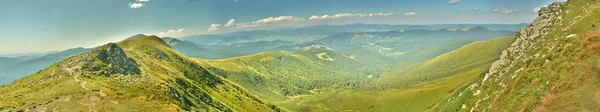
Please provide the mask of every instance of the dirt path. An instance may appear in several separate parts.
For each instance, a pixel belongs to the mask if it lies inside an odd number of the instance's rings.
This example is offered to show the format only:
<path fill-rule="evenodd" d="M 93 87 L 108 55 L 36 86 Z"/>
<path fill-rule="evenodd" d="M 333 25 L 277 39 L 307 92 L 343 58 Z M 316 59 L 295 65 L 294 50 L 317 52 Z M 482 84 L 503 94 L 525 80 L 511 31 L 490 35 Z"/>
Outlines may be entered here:
<path fill-rule="evenodd" d="M 76 82 L 80 82 L 80 86 L 84 89 L 87 90 L 91 90 L 84 85 L 87 84 L 87 82 L 82 80 L 80 80 L 77 78 L 81 75 L 80 74 L 76 74 L 74 78 L 74 79 Z M 74 75 L 74 70 L 73 72 L 72 68 L 65 68 L 65 69 L 69 74 L 70 75 Z"/>
<path fill-rule="evenodd" d="M 87 90 L 91 90 L 89 88 L 85 87 L 85 84 L 88 82 L 80 80 L 77 78 L 81 75 L 76 75 L 74 78 L 75 81 L 77 82 L 81 82 L 80 85 L 83 89 Z"/>

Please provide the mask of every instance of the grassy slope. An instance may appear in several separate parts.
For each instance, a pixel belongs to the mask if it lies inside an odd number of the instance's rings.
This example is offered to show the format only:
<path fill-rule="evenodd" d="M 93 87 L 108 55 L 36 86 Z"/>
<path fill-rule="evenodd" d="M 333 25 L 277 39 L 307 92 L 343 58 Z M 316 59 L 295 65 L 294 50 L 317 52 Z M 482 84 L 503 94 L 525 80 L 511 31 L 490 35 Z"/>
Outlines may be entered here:
<path fill-rule="evenodd" d="M 1 110 L 9 109 L 20 110 L 41 110 L 86 111 L 90 110 L 151 111 L 199 110 L 216 111 L 272 111 L 280 109 L 267 104 L 234 83 L 214 75 L 186 57 L 174 51 L 156 36 L 150 36 L 142 38 L 127 40 L 117 45 L 109 44 L 83 54 L 66 59 L 45 69 L 38 73 L 28 76 L 13 83 L 3 86 L 0 90 Z M 111 52 L 107 58 L 100 58 L 103 52 Z M 123 48 L 124 54 L 118 52 L 119 47 Z M 138 64 L 132 64 L 127 62 L 134 62 Z"/>
<path fill-rule="evenodd" d="M 501 50 L 506 48 L 514 38 L 510 37 L 503 37 L 484 42 L 479 42 L 467 45 L 456 51 L 443 55 L 416 67 L 407 74 L 398 71 L 381 74 L 382 70 L 367 70 L 371 68 L 380 68 L 377 63 L 368 63 L 369 58 L 360 58 L 360 54 L 354 59 L 347 55 L 318 50 L 295 53 L 267 52 L 243 57 L 212 61 L 196 60 L 204 65 L 216 67 L 211 70 L 224 77 L 234 81 L 249 89 L 256 94 L 269 100 L 275 104 L 296 111 L 337 111 L 350 110 L 371 111 L 375 110 L 386 111 L 391 111 L 402 109 L 413 111 L 422 111 L 433 106 L 439 101 L 454 93 L 454 89 L 462 87 L 479 77 L 500 54 Z M 403 78 L 407 76 L 415 76 L 411 79 L 425 78 L 428 82 L 420 80 L 410 80 L 411 84 L 395 80 L 382 80 L 393 78 Z M 414 84 L 416 86 L 399 89 L 389 89 L 395 86 L 380 86 L 379 84 L 393 85 Z M 448 66 L 446 70 L 435 72 L 420 72 L 431 70 L 441 66 Z M 484 52 L 480 49 L 491 49 Z M 440 74 L 443 72 L 449 72 L 449 74 Z M 370 71 L 361 73 L 357 71 Z"/>
<path fill-rule="evenodd" d="M 397 69 L 388 73 L 379 80 L 381 80 L 378 86 L 384 88 L 396 88 L 400 89 L 408 87 L 411 85 L 430 81 L 460 73 L 484 66 L 498 59 L 501 53 L 501 51 L 508 47 L 510 43 L 514 40 L 514 37 L 503 37 L 492 39 L 486 42 L 477 42 L 469 44 L 457 50 L 439 56 L 433 59 L 415 66 L 401 69 Z"/>
<path fill-rule="evenodd" d="M 330 51 L 321 49 L 317 50 L 312 50 L 294 53 L 272 52 L 265 52 L 253 55 L 236 58 L 210 61 L 196 60 L 208 66 L 212 66 L 211 70 L 252 90 L 263 97 L 272 100 L 283 100 L 295 95 L 308 94 L 322 88 L 330 88 L 351 86 L 357 86 L 362 83 L 365 83 L 373 79 L 368 76 L 374 77 L 379 70 L 376 63 L 367 63 L 359 61 L 364 59 L 357 57 L 353 59 L 349 56 L 345 54 L 341 54 Z M 373 68 L 363 67 L 361 66 L 373 66 Z"/>
<path fill-rule="evenodd" d="M 502 49 L 506 48 L 515 39 L 512 37 L 502 37 L 493 39 L 489 41 L 470 44 L 463 47 L 455 51 L 442 55 L 420 65 L 408 71 L 386 73 L 376 84 L 377 87 L 367 87 L 360 89 L 336 92 L 332 97 L 324 98 L 323 103 L 321 103 L 322 107 L 329 107 L 329 109 L 337 110 L 382 111 L 395 111 L 399 110 L 408 111 L 423 111 L 432 109 L 439 101 L 447 97 L 453 93 L 455 89 L 461 88 L 477 78 L 488 68 L 492 61 L 498 58 Z M 402 76 L 409 75 L 413 77 L 427 79 L 422 81 L 418 80 L 403 80 L 393 78 L 389 76 Z M 402 85 L 409 84 L 412 86 L 405 88 L 394 89 L 384 85 Z M 442 66 L 452 69 L 446 70 L 433 69 Z M 481 52 L 477 49 L 491 49 L 486 52 Z M 437 76 L 441 73 L 450 73 L 445 76 Z M 318 104 L 319 100 L 311 102 Z M 464 64 L 468 62 L 475 65 Z M 424 71 L 435 71 L 433 72 L 422 72 Z M 324 96 L 316 96 L 319 97 L 326 97 Z"/>
<path fill-rule="evenodd" d="M 560 9 L 552 9 L 553 13 L 557 14 L 563 17 L 562 22 L 556 18 L 548 18 L 553 22 L 560 23 L 549 25 L 550 30 L 545 37 L 536 37 L 537 44 L 542 46 L 534 46 L 524 49 L 526 53 L 525 56 L 533 56 L 523 61 L 518 60 L 513 57 L 508 59 L 518 61 L 516 65 L 509 69 L 508 73 L 515 73 L 508 76 L 500 76 L 492 75 L 482 86 L 476 85 L 471 89 L 466 89 L 462 92 L 467 95 L 458 96 L 450 100 L 449 105 L 445 106 L 443 111 L 469 111 L 472 109 L 492 111 L 499 111 L 509 109 L 514 109 L 520 111 L 600 111 L 600 78 L 600 60 L 600 30 L 597 28 L 600 23 L 600 5 L 598 0 L 573 0 L 566 2 Z M 578 35 L 570 38 L 565 37 L 572 34 Z M 542 58 L 534 58 L 535 54 L 539 54 Z M 564 10 L 558 14 L 557 10 Z M 459 108 L 464 104 L 466 108 Z M 502 66 L 502 70 L 508 67 Z M 471 95 L 474 93 L 480 93 L 477 95 Z"/>
<path fill-rule="evenodd" d="M 461 47 L 470 43 L 475 42 L 473 41 L 454 41 L 456 42 L 451 42 L 445 43 L 435 46 L 428 47 L 414 50 L 407 52 L 399 56 L 397 56 L 395 60 L 396 60 L 399 65 L 411 65 L 421 63 L 432 59 L 442 54 L 444 54 L 457 49 Z"/>

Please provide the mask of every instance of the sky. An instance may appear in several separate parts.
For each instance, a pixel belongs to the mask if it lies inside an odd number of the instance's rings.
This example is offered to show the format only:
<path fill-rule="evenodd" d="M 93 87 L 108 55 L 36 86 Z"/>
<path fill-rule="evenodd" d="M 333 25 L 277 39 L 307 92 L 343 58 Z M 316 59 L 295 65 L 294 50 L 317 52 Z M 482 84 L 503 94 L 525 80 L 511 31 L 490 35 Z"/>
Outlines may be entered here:
<path fill-rule="evenodd" d="M 95 47 L 111 42 L 116 42 L 136 34 L 142 34 L 175 37 L 206 34 L 214 34 L 250 30 L 258 30 L 319 25 L 327 24 L 332 25 L 354 24 L 358 23 L 365 24 L 504 24 L 530 23 L 537 17 L 537 10 L 553 2 L 563 0 L 0 0 L 0 54 L 9 54 L 33 52 L 43 52 L 61 50 L 78 47 Z"/>

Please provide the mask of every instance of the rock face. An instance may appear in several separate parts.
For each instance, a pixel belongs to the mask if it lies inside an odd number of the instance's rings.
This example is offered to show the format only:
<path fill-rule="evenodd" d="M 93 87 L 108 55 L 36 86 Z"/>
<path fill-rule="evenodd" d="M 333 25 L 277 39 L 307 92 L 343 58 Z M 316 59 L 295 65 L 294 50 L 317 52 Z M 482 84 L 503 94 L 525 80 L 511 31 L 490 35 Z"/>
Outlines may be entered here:
<path fill-rule="evenodd" d="M 544 45 L 545 39 L 549 32 L 556 30 L 554 25 L 561 24 L 562 20 L 561 13 L 564 13 L 562 9 L 566 6 L 564 2 L 559 3 L 554 3 L 547 7 L 542 8 L 539 12 L 539 17 L 534 20 L 528 27 L 520 29 L 516 33 L 517 39 L 512 43 L 510 47 L 503 52 L 499 60 L 494 62 L 488 72 L 480 83 L 476 83 L 468 87 L 468 89 L 476 89 L 478 94 L 485 85 L 500 85 L 500 87 L 506 88 L 507 86 L 506 82 L 515 78 L 524 68 L 519 65 L 533 59 L 540 58 L 540 54 L 531 53 L 540 47 L 549 46 L 556 46 L 554 45 Z M 498 99 L 495 97 L 500 97 L 506 90 L 499 88 L 493 88 L 499 91 L 494 91 L 490 94 L 484 94 L 483 98 L 478 99 L 475 103 L 474 107 L 470 107 L 470 111 L 481 111 L 482 107 L 485 110 L 490 108 L 495 104 L 486 102 L 490 101 L 493 102 Z M 553 50 L 553 47 L 548 50 Z M 481 103 L 485 101 L 486 103 Z"/>
<path fill-rule="evenodd" d="M 594 79 L 591 74 L 599 74 L 595 71 L 591 71 L 591 67 L 587 65 L 589 60 L 596 61 L 596 58 L 591 58 L 598 50 L 593 43 L 598 41 L 593 39 L 586 33 L 600 32 L 600 30 L 594 28 L 599 22 L 593 22 L 599 20 L 600 13 L 600 8 L 593 8 L 600 6 L 597 0 L 571 0 L 567 2 L 557 2 L 543 8 L 539 11 L 539 17 L 534 20 L 530 25 L 517 31 L 515 35 L 518 38 L 512 43 L 510 47 L 503 51 L 499 59 L 493 63 L 488 71 L 481 80 L 477 80 L 461 91 L 457 96 L 449 98 L 445 103 L 452 105 L 443 107 L 446 110 L 479 112 L 486 111 L 516 111 L 511 109 L 518 109 L 522 111 L 580 111 L 576 109 L 595 109 L 598 105 L 584 104 L 580 102 L 572 103 L 579 99 L 587 99 L 576 97 L 561 97 L 561 95 L 568 96 L 573 93 L 577 94 L 582 91 L 575 92 L 571 89 L 584 86 L 585 82 Z M 594 88 L 589 90 L 595 93 L 599 90 Z M 591 108 L 584 107 L 589 105 Z"/>
<path fill-rule="evenodd" d="M 599 99 L 590 99 L 591 96 L 577 96 L 583 93 L 589 94 L 597 93 L 600 89 L 588 82 L 597 80 L 598 72 L 593 70 L 598 64 L 589 62 L 597 62 L 600 58 L 596 57 L 600 51 L 597 43 L 600 43 L 600 30 L 594 27 L 600 23 L 600 5 L 598 0 L 570 0 L 566 2 L 557 2 L 541 9 L 537 18 L 528 26 L 517 31 L 515 35 L 517 37 L 510 47 L 503 51 L 499 59 L 492 64 L 488 72 L 484 74 L 483 78 L 474 82 L 460 92 L 458 95 L 441 102 L 448 104 L 440 108 L 446 111 L 469 111 L 473 112 L 498 111 L 600 111 L 597 108 L 600 104 L 596 103 Z M 578 102 L 583 99 L 587 101 Z"/>
<path fill-rule="evenodd" d="M 562 17 L 558 13 L 562 13 L 564 11 L 560 8 L 565 6 L 565 2 L 561 3 L 554 3 L 547 7 L 543 7 L 540 11 L 539 17 L 532 23 L 528 27 L 519 29 L 516 34 L 517 39 L 512 43 L 510 47 L 503 52 L 499 60 L 495 61 L 484 78 L 481 84 L 485 84 L 489 77 L 493 75 L 500 77 L 506 74 L 510 74 L 509 72 L 516 64 L 520 62 L 524 62 L 528 59 L 533 58 L 533 56 L 526 56 L 526 53 L 537 46 L 539 46 L 538 43 L 545 40 L 541 37 L 545 37 L 552 29 L 551 29 L 554 24 L 558 24 L 562 21 Z M 553 12 L 558 12 L 554 14 Z"/>
<path fill-rule="evenodd" d="M 83 57 L 88 59 L 82 59 L 83 69 L 86 71 L 106 75 L 121 74 L 125 75 L 130 74 L 139 74 L 140 70 L 137 65 L 136 62 L 129 57 L 127 55 L 117 44 L 111 43 L 100 47 L 87 54 Z"/>

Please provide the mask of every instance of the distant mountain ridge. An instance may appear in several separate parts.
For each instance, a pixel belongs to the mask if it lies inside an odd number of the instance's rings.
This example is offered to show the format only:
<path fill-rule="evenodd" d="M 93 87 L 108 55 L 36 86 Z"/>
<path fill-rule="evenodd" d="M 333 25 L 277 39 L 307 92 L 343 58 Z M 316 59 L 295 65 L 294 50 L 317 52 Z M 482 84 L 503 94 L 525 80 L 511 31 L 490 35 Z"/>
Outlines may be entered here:
<path fill-rule="evenodd" d="M 206 59 L 220 59 L 248 55 L 261 52 L 270 51 L 282 51 L 293 52 L 298 49 L 293 47 L 304 47 L 316 44 L 323 45 L 342 52 L 355 49 L 361 49 L 373 51 L 392 58 L 396 58 L 401 55 L 415 50 L 438 45 L 449 45 L 447 43 L 455 43 L 459 41 L 463 41 L 470 42 L 487 40 L 496 37 L 512 35 L 514 31 L 502 30 L 473 25 L 374 25 L 367 25 L 360 24 L 356 25 L 350 25 L 332 26 L 328 25 L 276 30 L 243 31 L 221 34 L 205 35 L 175 38 L 179 40 L 186 45 L 173 45 L 178 51 L 189 56 Z M 334 31 L 337 30 L 359 29 L 361 28 L 375 28 L 380 30 L 372 30 L 356 31 L 352 30 L 346 31 Z M 521 23 L 516 25 L 498 25 L 506 27 L 521 27 Z M 442 54 L 448 52 L 447 51 L 437 51 L 440 53 L 430 53 L 433 54 Z M 401 27 L 409 27 L 406 29 L 395 29 Z M 213 54 L 224 54 L 222 55 L 211 55 Z M 398 58 L 400 61 L 404 58 Z M 212 50 L 213 53 L 207 52 Z M 464 42 L 461 46 L 466 44 Z"/>
<path fill-rule="evenodd" d="M 14 58 L 0 57 L 0 62 L 3 62 L 1 63 L 0 64 L 0 69 L 8 66 L 11 66 L 18 63 L 22 62 L 24 60 Z"/>
<path fill-rule="evenodd" d="M 13 81 L 14 80 L 21 78 L 39 71 L 55 63 L 70 57 L 73 56 L 78 55 L 89 50 L 90 49 L 78 47 L 80 48 L 74 48 L 55 53 L 42 56 L 38 58 L 33 59 L 24 61 L 20 61 L 9 66 L 1 67 L 0 70 L 0 76 L 2 76 L 6 78 L 5 80 L 0 80 L 0 85 L 9 83 Z M 5 61 L 0 61 L 0 62 L 5 63 L 7 62 Z"/>
<path fill-rule="evenodd" d="M 324 25 L 312 26 L 297 28 L 287 28 L 276 30 L 264 30 L 246 31 L 242 31 L 220 34 L 200 35 L 181 37 L 178 39 L 187 40 L 203 45 L 220 45 L 262 41 L 272 41 L 276 40 L 287 41 L 291 41 L 297 44 L 313 41 L 327 37 L 344 33 L 369 32 L 382 32 L 402 30 L 423 30 L 440 29 L 463 28 L 469 28 L 484 27 L 488 29 L 509 31 L 513 32 L 528 24 L 454 24 L 432 25 L 407 25 L 363 24 L 350 24 L 348 25 Z"/>

